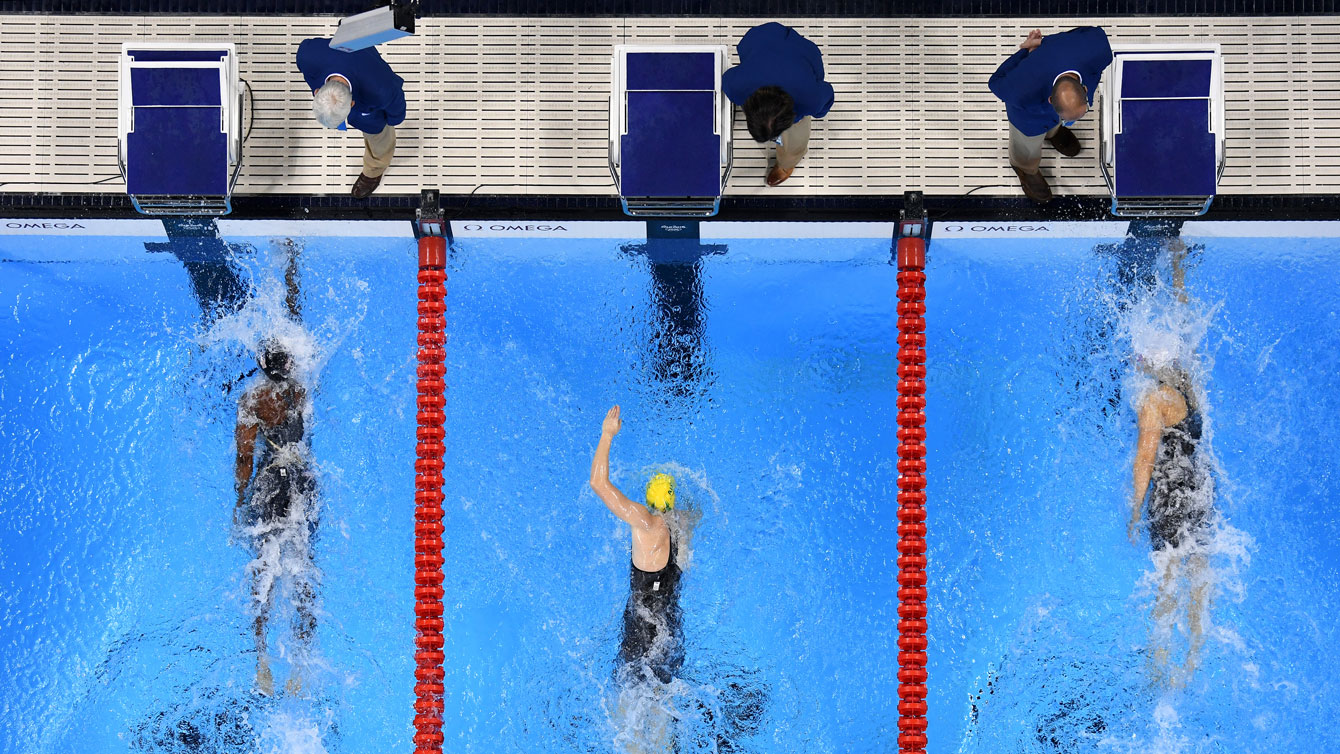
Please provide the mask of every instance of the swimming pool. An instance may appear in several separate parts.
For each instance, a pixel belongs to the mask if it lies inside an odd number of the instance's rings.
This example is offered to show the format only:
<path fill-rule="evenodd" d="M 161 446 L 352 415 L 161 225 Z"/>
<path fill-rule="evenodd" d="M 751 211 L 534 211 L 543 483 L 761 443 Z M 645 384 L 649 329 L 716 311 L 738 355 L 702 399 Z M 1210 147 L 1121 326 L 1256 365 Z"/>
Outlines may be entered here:
<path fill-rule="evenodd" d="M 654 721 L 676 716 L 680 751 L 887 752 L 896 738 L 895 278 L 887 232 L 882 238 L 535 239 L 538 229 L 514 238 L 459 237 L 449 257 L 446 506 L 446 748 L 458 752 L 601 752 L 655 746 Z M 405 747 L 411 733 L 414 243 L 402 230 L 226 225 L 221 235 L 151 222 L 114 235 L 0 236 L 0 299 L 6 303 L 0 406 L 3 542 L 4 714 L 0 734 L 26 751 L 369 751 Z M 1188 222 L 1192 336 L 1205 359 L 1208 426 L 1219 473 L 1223 521 L 1212 560 L 1217 589 L 1203 664 L 1184 689 L 1149 688 L 1145 666 L 1154 573 L 1148 548 L 1129 544 L 1123 524 L 1134 435 L 1132 344 L 1166 298 L 1160 284 L 1125 295 L 1119 232 L 1078 230 L 1079 237 L 1021 240 L 938 229 L 928 256 L 931 751 L 1223 751 L 1335 747 L 1325 720 L 1338 695 L 1323 668 L 1335 660 L 1336 495 L 1329 449 L 1337 439 L 1335 239 L 1196 237 Z M 310 436 L 320 487 L 318 631 L 309 656 L 288 636 L 284 611 L 271 622 L 277 679 L 300 663 L 308 676 L 301 694 L 255 695 L 247 550 L 230 540 L 234 424 L 257 342 L 269 334 L 291 343 L 312 393 Z M 613 445 L 611 479 L 632 496 L 653 470 L 674 471 L 695 524 L 683 585 L 685 670 L 670 686 L 622 697 L 613 675 L 628 568 L 628 534 L 585 485 L 601 418 L 619 402 L 625 426 Z M 284 324 L 286 237 L 297 238 L 303 325 Z"/>
<path fill-rule="evenodd" d="M 1119 751 L 1194 752 L 1335 749 L 1340 742 L 1329 712 L 1340 699 L 1328 669 L 1338 658 L 1336 621 L 1327 616 L 1337 601 L 1335 446 L 1340 370 L 1334 237 L 1289 238 L 1291 225 L 1187 223 L 1181 235 L 1191 249 L 1185 278 L 1190 301 L 1179 305 L 1169 286 L 1171 268 L 1161 243 L 1123 241 L 1124 227 L 1101 238 L 1026 239 L 1036 227 L 977 238 L 947 229 L 932 243 L 928 274 L 929 414 L 931 590 L 931 729 L 939 751 Z M 1168 334 L 1181 347 L 1195 347 L 1209 447 L 1216 462 L 1216 505 L 1222 518 L 1208 549 L 1212 593 L 1201 666 L 1182 689 L 1150 684 L 1150 634 L 1158 575 L 1146 538 L 1132 546 L 1126 535 L 1140 376 L 1131 356 Z M 1176 655 L 1188 642 L 1188 615 L 1181 610 L 1163 622 Z"/>

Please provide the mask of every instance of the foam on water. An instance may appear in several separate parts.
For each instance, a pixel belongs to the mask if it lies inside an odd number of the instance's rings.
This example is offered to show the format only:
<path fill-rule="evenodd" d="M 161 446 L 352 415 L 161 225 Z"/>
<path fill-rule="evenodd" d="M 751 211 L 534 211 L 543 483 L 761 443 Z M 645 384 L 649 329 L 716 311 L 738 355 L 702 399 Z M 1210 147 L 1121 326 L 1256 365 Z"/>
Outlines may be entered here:
<path fill-rule="evenodd" d="M 258 749 L 261 754 L 327 754 L 328 750 L 323 743 L 323 736 L 333 723 L 331 710 L 311 710 L 295 705 L 277 708 L 268 715 L 259 729 Z"/>

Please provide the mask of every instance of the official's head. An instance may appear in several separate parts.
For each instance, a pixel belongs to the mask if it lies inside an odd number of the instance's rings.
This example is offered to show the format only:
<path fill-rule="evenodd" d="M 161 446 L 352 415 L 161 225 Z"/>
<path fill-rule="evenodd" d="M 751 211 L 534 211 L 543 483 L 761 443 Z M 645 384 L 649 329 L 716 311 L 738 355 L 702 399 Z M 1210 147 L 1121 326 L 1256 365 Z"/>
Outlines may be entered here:
<path fill-rule="evenodd" d="M 1088 112 L 1087 91 L 1080 80 L 1071 75 L 1063 75 L 1054 82 L 1049 102 L 1063 121 L 1075 121 L 1080 119 Z"/>
<path fill-rule="evenodd" d="M 314 93 L 313 110 L 317 121 L 325 128 L 336 128 L 347 119 L 352 106 L 352 93 L 348 82 L 338 77 L 330 77 L 326 83 Z"/>
<path fill-rule="evenodd" d="M 749 133 L 757 142 L 762 143 L 774 140 L 784 131 L 791 127 L 795 120 L 794 99 L 781 88 L 776 86 L 765 86 L 757 89 L 751 94 L 742 107 L 744 112 Z"/>

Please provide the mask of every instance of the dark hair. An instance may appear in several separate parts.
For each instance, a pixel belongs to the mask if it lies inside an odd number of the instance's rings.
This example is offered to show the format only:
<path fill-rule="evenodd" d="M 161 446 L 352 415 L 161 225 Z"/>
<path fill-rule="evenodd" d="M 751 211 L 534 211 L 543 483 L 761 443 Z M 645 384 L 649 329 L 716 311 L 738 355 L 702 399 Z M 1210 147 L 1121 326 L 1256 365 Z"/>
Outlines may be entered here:
<path fill-rule="evenodd" d="M 757 142 L 762 143 L 776 139 L 784 131 L 791 127 L 795 121 L 794 101 L 788 93 L 776 86 L 763 86 L 754 91 L 742 106 L 744 112 L 749 133 Z"/>

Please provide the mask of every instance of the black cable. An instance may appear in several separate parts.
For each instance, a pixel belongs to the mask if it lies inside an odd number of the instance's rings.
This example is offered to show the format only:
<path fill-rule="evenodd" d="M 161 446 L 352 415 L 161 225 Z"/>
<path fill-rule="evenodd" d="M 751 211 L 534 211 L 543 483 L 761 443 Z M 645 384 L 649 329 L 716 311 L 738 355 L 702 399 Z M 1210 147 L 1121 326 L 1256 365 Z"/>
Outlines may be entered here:
<path fill-rule="evenodd" d="M 927 217 L 931 220 L 937 220 L 942 218 L 951 212 L 963 208 L 957 203 L 943 209 L 939 210 L 937 214 L 932 215 L 928 212 Z M 1013 187 L 1009 185 L 991 184 L 976 187 L 962 194 L 953 198 L 957 199 L 963 199 L 977 191 L 988 188 L 1009 188 Z"/>
<path fill-rule="evenodd" d="M 500 187 L 527 187 L 529 184 L 479 184 L 468 194 L 466 200 L 454 216 L 448 219 L 448 222 L 458 219 L 468 207 L 473 197 L 477 191 L 485 186 Z"/>
<path fill-rule="evenodd" d="M 245 143 L 250 137 L 254 123 L 254 98 L 253 91 L 249 83 L 244 79 L 240 79 L 242 83 L 246 87 L 248 106 L 248 125 L 242 141 Z"/>
<path fill-rule="evenodd" d="M 54 183 L 45 181 L 12 181 L 0 183 L 0 186 L 9 185 L 26 185 L 37 184 L 67 186 L 75 186 L 98 185 L 113 180 L 122 178 L 120 174 L 108 177 L 91 183 L 85 182 L 58 182 Z"/>

